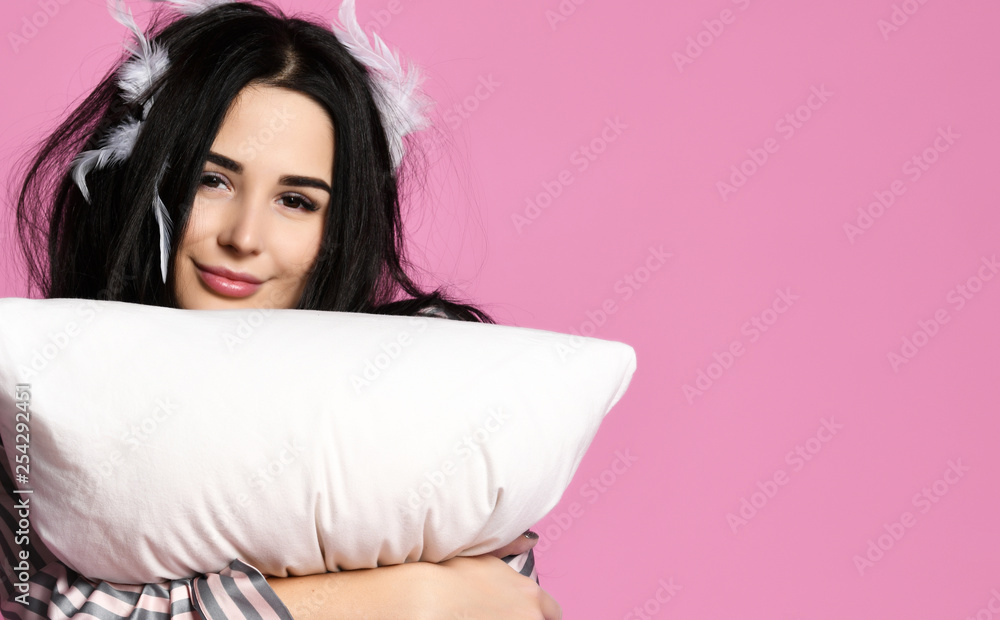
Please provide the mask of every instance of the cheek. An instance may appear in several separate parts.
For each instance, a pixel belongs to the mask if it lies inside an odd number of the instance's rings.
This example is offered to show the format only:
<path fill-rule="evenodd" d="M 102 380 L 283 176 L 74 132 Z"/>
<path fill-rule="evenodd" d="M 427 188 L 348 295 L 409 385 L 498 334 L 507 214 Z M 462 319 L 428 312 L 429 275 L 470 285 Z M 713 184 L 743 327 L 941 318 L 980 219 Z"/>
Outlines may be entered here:
<path fill-rule="evenodd" d="M 201 241 L 210 234 L 213 229 L 213 223 L 209 216 L 211 211 L 205 208 L 199 199 L 196 198 L 192 206 L 181 242 L 181 247 L 190 246 L 194 245 Z"/>
<path fill-rule="evenodd" d="M 307 231 L 299 230 L 282 238 L 280 264 L 287 277 L 304 277 L 315 262 L 322 240 L 322 229 L 312 229 Z"/>

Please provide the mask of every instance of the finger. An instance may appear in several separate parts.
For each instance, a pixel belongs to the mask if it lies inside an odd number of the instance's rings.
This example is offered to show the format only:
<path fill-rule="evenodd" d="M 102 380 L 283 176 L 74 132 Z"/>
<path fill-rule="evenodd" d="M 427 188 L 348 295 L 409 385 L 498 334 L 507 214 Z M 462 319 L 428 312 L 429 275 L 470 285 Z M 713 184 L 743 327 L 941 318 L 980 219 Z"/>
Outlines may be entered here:
<path fill-rule="evenodd" d="M 538 540 L 537 534 L 529 530 L 512 542 L 499 549 L 493 551 L 488 554 L 502 559 L 503 558 L 510 555 L 519 555 L 526 552 L 532 548 L 537 544 Z"/>
<path fill-rule="evenodd" d="M 562 613 L 561 608 L 552 596 L 547 593 L 544 589 L 540 589 L 541 603 L 541 609 L 545 620 L 562 620 Z"/>

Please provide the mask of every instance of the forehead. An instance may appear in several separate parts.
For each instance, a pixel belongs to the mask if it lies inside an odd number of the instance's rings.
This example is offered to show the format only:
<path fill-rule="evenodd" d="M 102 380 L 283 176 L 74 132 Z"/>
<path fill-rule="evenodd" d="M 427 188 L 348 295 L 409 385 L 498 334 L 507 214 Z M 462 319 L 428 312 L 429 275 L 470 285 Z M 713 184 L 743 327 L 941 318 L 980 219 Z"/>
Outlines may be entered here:
<path fill-rule="evenodd" d="M 335 132 L 332 120 L 324 109 L 309 97 L 299 92 L 277 87 L 256 85 L 244 88 L 229 106 L 211 149 L 243 164 L 247 172 L 266 171 L 271 168 L 294 166 L 295 170 L 284 170 L 298 174 L 307 174 L 331 181 L 332 172 Z"/>

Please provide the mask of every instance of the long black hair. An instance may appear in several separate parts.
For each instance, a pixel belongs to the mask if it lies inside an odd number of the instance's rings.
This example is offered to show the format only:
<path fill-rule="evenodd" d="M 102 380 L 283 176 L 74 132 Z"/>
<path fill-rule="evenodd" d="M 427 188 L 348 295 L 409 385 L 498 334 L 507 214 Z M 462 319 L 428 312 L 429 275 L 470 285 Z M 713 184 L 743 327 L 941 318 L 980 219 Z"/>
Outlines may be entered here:
<path fill-rule="evenodd" d="M 458 319 L 496 323 L 480 308 L 457 301 L 440 288 L 425 293 L 408 275 L 400 207 L 400 182 L 408 172 L 407 157 L 398 172 L 393 171 L 391 153 L 373 90 L 378 87 L 366 66 L 355 59 L 326 25 L 286 15 L 268 0 L 220 4 L 199 14 L 168 20 L 156 12 L 146 38 L 167 49 L 170 66 L 140 101 L 126 105 L 117 84 L 118 65 L 40 146 L 28 166 L 17 200 L 17 227 L 29 283 L 45 297 L 104 299 L 179 308 L 173 285 L 177 245 L 183 234 L 211 144 L 233 99 L 248 85 L 276 86 L 309 96 L 331 116 L 336 133 L 332 190 L 323 241 L 297 308 L 383 314 L 413 314 L 436 305 Z M 86 178 L 91 200 L 88 204 L 69 173 L 70 161 L 81 151 L 99 148 L 108 130 L 131 118 L 144 120 L 137 140 L 127 160 L 91 171 Z M 157 189 L 174 225 L 167 282 L 163 283 L 159 268 L 158 229 L 152 205 Z M 154 103 L 143 118 L 143 104 L 154 93 Z M 156 188 L 157 173 L 166 166 L 160 185 Z"/>

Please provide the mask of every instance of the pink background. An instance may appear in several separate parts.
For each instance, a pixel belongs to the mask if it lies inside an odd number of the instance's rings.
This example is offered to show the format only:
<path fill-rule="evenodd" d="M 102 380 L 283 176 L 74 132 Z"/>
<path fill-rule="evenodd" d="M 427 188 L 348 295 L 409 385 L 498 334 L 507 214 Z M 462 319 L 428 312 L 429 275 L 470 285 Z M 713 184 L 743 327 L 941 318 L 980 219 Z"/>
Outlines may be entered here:
<path fill-rule="evenodd" d="M 566 618 L 976 618 L 1000 617 L 1000 533 L 997 522 L 1000 279 L 988 265 L 1000 249 L 996 191 L 1000 5 L 994 2 L 724 0 L 679 3 L 573 1 L 358 0 L 358 15 L 427 71 L 427 90 L 438 102 L 438 131 L 424 137 L 441 155 L 428 191 L 406 217 L 429 284 L 450 282 L 505 323 L 628 342 L 637 350 L 638 369 L 630 389 L 606 420 L 559 506 L 535 528 L 543 537 L 536 550 L 541 583 L 562 605 Z M 0 9 L 2 98 L 0 105 L 0 174 L 7 189 L 9 164 L 96 82 L 117 55 L 125 31 L 106 14 L 103 0 L 65 0 L 33 37 L 16 47 L 8 37 L 41 11 L 39 0 L 7 0 Z M 336 0 L 279 0 L 285 10 L 335 16 Z M 8 261 L 1 266 L 0 296 L 24 296 L 25 288 Z M 9 200 L 5 201 L 0 235 L 11 232 Z"/>

